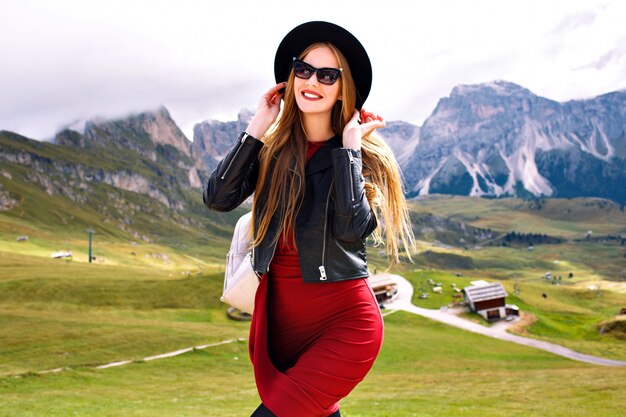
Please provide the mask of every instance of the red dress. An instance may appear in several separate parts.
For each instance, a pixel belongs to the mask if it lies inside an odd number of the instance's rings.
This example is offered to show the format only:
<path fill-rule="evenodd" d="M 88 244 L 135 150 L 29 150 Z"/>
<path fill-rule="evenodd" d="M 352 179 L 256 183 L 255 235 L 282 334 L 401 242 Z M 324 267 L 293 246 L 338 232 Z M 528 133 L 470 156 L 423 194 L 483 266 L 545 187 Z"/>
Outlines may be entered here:
<path fill-rule="evenodd" d="M 348 395 L 370 370 L 379 352 L 383 337 L 383 323 L 378 304 L 366 278 L 335 282 L 317 283 L 306 283 L 302 279 L 297 250 L 290 245 L 291 233 L 282 233 L 268 273 L 263 275 L 255 299 L 255 308 L 250 329 L 249 350 L 259 394 L 266 407 L 279 417 L 327 417 L 339 408 L 338 401 Z M 309 141 L 308 159 L 324 143 L 314 144 Z"/>

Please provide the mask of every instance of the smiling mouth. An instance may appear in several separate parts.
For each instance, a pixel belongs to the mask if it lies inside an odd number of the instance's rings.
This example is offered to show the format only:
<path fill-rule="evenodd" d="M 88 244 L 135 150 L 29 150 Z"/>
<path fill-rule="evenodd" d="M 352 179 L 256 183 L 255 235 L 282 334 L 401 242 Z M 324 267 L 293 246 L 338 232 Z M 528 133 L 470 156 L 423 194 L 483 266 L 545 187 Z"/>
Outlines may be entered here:
<path fill-rule="evenodd" d="M 322 96 L 319 95 L 309 91 L 304 91 L 301 93 L 303 97 L 309 100 L 318 100 L 322 99 Z"/>

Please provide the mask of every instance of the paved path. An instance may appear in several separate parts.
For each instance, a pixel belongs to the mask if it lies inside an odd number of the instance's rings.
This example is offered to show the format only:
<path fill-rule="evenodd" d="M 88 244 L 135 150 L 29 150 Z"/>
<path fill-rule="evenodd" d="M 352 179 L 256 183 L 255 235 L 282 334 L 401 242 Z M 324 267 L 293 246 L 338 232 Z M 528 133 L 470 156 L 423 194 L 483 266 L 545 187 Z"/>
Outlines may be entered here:
<path fill-rule="evenodd" d="M 413 292 L 413 286 L 405 279 L 399 275 L 389 275 L 393 280 L 397 282 L 399 296 L 392 302 L 384 306 L 391 310 L 401 310 L 416 314 L 453 326 L 487 336 L 516 343 L 523 345 L 545 350 L 552 353 L 571 359 L 594 364 L 608 366 L 626 366 L 626 361 L 612 360 L 579 353 L 559 345 L 515 335 L 507 332 L 507 328 L 510 323 L 502 321 L 497 323 L 491 327 L 486 327 L 457 316 L 451 310 L 445 311 L 428 309 L 417 307 L 411 303 Z"/>
<path fill-rule="evenodd" d="M 226 344 L 248 340 L 245 338 L 239 338 L 237 339 L 231 339 L 209 344 L 201 345 L 182 349 L 137 360 L 128 360 L 118 361 L 96 366 L 89 366 L 90 368 L 97 369 L 103 369 L 136 363 L 172 357 L 176 356 L 196 350 L 201 350 Z M 68 365 L 67 367 L 63 367 L 36 372 L 36 374 L 41 374 L 58 373 L 73 367 Z M 31 374 L 29 373 L 11 375 L 10 376 L 18 377 Z"/>

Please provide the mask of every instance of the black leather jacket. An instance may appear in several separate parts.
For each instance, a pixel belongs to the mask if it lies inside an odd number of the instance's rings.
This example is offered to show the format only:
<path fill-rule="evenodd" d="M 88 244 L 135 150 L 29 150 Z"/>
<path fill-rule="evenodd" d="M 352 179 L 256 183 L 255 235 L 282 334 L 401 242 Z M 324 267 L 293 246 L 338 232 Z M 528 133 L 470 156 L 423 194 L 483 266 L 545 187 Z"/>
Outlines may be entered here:
<path fill-rule="evenodd" d="M 378 224 L 365 195 L 362 168 L 361 151 L 343 148 L 341 135 L 337 135 L 324 144 L 308 161 L 305 168 L 305 194 L 301 208 L 296 218 L 295 234 L 303 280 L 307 282 L 331 282 L 359 278 L 368 276 L 365 241 Z M 258 154 L 264 143 L 242 132 L 237 143 L 212 173 L 203 196 L 205 205 L 210 209 L 220 211 L 230 211 L 237 207 L 254 192 L 259 172 Z M 278 216 L 274 216 L 264 239 L 253 251 L 253 268 L 259 273 L 266 273 L 273 258 L 280 226 Z M 259 216 L 255 214 L 255 231 L 259 229 Z M 260 202 L 268 197 L 260 195 Z"/>

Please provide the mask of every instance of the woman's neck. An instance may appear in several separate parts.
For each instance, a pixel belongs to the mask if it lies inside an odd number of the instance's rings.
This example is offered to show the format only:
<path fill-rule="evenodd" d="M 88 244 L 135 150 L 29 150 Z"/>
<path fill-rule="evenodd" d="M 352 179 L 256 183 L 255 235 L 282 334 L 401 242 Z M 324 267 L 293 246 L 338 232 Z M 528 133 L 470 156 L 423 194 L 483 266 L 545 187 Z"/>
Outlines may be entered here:
<path fill-rule="evenodd" d="M 302 117 L 303 127 L 306 133 L 307 140 L 311 142 L 317 142 L 324 141 L 332 137 L 336 133 L 331 129 L 330 113 L 318 113 L 312 114 L 302 113 Z"/>

